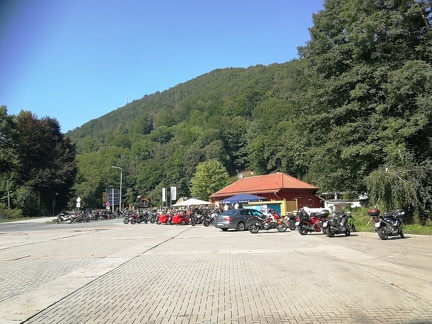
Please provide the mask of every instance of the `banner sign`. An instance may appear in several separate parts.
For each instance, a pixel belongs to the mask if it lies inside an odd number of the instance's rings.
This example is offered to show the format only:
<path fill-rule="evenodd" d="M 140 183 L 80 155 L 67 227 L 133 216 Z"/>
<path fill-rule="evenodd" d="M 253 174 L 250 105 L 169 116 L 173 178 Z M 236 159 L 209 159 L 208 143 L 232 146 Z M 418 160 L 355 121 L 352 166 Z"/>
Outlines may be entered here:
<path fill-rule="evenodd" d="M 171 201 L 176 200 L 176 187 L 170 187 L 170 189 Z"/>
<path fill-rule="evenodd" d="M 162 201 L 165 202 L 166 202 L 166 188 L 162 188 Z"/>

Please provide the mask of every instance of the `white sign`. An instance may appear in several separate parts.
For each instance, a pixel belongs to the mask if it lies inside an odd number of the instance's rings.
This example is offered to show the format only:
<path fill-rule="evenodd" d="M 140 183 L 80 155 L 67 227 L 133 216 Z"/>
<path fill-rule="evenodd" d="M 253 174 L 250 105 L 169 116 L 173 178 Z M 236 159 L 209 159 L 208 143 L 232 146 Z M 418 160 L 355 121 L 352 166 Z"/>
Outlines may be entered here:
<path fill-rule="evenodd" d="M 176 200 L 176 187 L 170 187 L 171 200 Z"/>
<path fill-rule="evenodd" d="M 79 201 L 76 205 L 77 208 L 80 208 L 80 204 Z"/>
<path fill-rule="evenodd" d="M 78 204 L 79 202 L 80 204 L 81 199 L 79 196 L 76 200 Z"/>

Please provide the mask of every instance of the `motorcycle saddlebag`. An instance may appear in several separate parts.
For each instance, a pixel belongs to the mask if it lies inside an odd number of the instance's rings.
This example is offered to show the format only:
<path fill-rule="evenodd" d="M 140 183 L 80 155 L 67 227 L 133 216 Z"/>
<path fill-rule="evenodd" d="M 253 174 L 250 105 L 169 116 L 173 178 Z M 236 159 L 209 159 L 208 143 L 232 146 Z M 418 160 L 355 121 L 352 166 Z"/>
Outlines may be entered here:
<path fill-rule="evenodd" d="M 369 216 L 374 217 L 378 216 L 380 215 L 380 211 L 377 209 L 369 209 L 367 212 Z"/>

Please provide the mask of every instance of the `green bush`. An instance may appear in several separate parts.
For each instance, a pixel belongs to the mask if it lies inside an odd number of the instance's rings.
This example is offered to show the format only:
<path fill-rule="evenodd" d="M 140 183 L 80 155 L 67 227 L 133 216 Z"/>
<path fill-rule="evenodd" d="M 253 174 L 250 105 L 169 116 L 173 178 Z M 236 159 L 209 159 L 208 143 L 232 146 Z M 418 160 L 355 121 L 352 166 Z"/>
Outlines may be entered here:
<path fill-rule="evenodd" d="M 30 188 L 24 187 L 19 187 L 14 194 L 14 198 L 15 206 L 21 210 L 23 215 L 26 216 L 33 216 L 37 215 L 37 197 L 35 193 L 30 190 Z"/>
<path fill-rule="evenodd" d="M 21 210 L 17 209 L 14 209 L 0 208 L 0 221 L 14 219 L 22 218 L 23 216 Z"/>

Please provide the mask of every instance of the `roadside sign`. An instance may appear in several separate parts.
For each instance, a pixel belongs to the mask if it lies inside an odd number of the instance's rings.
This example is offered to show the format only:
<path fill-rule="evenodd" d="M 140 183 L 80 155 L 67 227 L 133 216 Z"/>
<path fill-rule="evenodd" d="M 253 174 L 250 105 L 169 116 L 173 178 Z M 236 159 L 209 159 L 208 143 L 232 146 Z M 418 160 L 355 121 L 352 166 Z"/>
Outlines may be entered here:
<path fill-rule="evenodd" d="M 79 201 L 76 205 L 77 208 L 80 208 L 80 204 Z"/>

